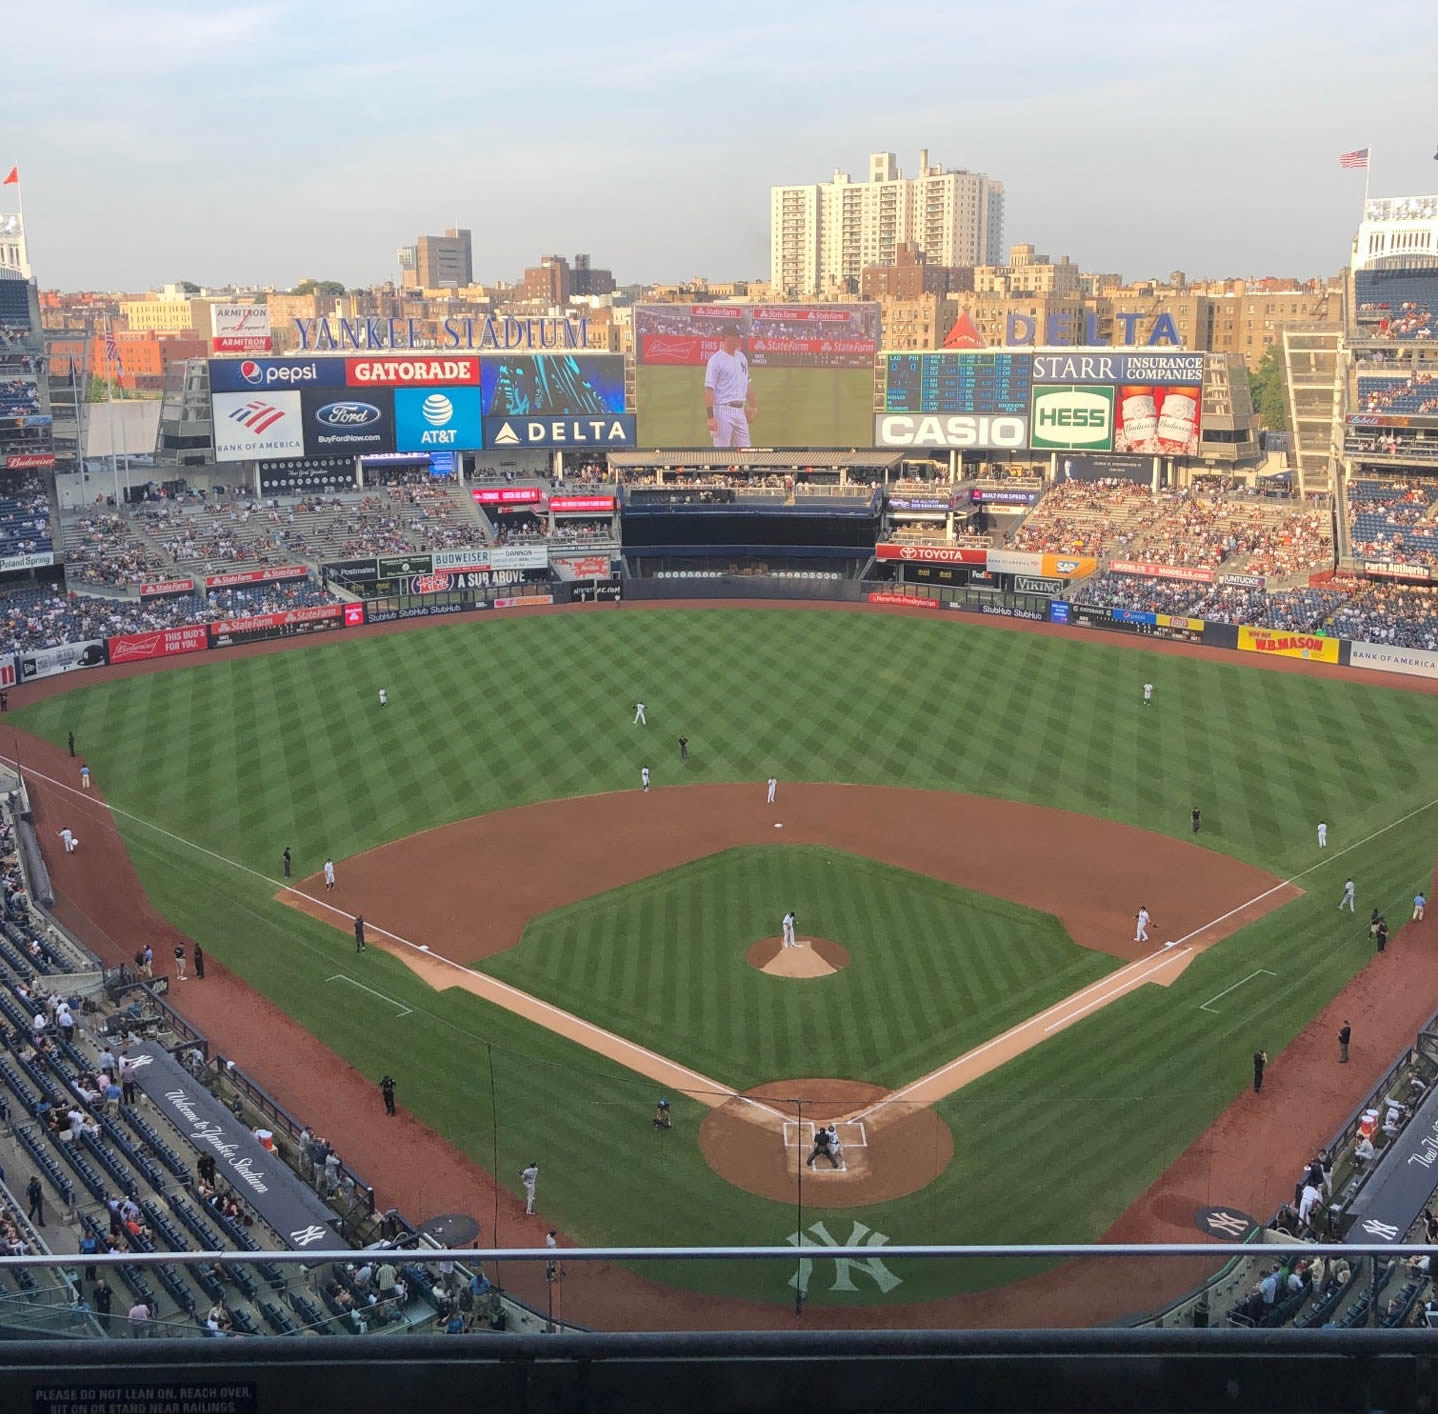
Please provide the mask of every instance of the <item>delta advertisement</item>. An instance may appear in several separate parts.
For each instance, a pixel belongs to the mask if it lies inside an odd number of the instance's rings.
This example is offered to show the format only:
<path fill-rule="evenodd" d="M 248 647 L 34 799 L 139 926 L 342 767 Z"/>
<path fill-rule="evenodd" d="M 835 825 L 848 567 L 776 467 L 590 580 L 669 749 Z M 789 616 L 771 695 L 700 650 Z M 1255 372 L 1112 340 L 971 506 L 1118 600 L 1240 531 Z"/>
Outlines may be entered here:
<path fill-rule="evenodd" d="M 634 309 L 636 380 L 640 445 L 670 448 L 750 448 L 869 447 L 872 443 L 874 362 L 881 344 L 877 303 L 782 305 L 640 305 Z"/>
<path fill-rule="evenodd" d="M 1238 650 L 1329 663 L 1339 663 L 1340 639 L 1321 637 L 1310 633 L 1294 632 L 1241 625 L 1238 629 Z"/>
<path fill-rule="evenodd" d="M 480 397 L 485 447 L 489 448 L 524 447 L 547 449 L 577 446 L 604 449 L 635 446 L 635 417 L 627 411 L 623 355 L 616 353 L 488 355 L 480 360 Z"/>
<path fill-rule="evenodd" d="M 272 337 L 270 313 L 266 305 L 215 304 L 211 306 L 211 351 L 216 354 L 269 354 L 272 349 Z"/>

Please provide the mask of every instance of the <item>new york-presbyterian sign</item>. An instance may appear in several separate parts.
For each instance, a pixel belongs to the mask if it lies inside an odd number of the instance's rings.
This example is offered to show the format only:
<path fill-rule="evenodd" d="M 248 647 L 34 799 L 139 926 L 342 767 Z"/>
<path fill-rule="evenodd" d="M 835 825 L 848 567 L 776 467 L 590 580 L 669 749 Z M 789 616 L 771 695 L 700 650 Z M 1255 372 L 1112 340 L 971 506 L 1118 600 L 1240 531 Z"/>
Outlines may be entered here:
<path fill-rule="evenodd" d="M 446 317 L 441 327 L 440 348 L 523 350 L 582 348 L 587 347 L 587 319 L 480 317 Z M 346 349 L 416 349 L 433 346 L 421 320 L 367 316 L 350 319 L 335 317 L 292 320 L 299 339 L 299 350 L 307 352 Z"/>

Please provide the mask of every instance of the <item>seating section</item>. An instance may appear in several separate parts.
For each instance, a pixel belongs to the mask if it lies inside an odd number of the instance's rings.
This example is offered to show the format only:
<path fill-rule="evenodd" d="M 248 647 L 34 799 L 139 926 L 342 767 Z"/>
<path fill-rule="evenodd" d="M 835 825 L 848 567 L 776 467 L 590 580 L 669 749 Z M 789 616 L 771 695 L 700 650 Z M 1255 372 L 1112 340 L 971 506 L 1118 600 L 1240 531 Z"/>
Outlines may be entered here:
<path fill-rule="evenodd" d="M 1349 483 L 1347 501 L 1352 555 L 1361 559 L 1438 567 L 1438 483 L 1428 479 L 1378 479 L 1355 478 Z"/>
<path fill-rule="evenodd" d="M 0 556 L 6 557 L 54 550 L 51 486 L 47 479 L 36 475 L 6 475 L 0 476 Z M 0 418 L 10 415 L 4 409 L 5 380 L 0 377 Z"/>
<path fill-rule="evenodd" d="M 1357 380 L 1357 410 L 1365 413 L 1382 412 L 1401 414 L 1430 415 L 1438 411 L 1438 382 L 1432 372 L 1419 370 L 1414 372 L 1377 375 L 1359 374 Z"/>
<path fill-rule="evenodd" d="M 1404 341 L 1428 341 L 1434 339 L 1438 326 L 1438 272 L 1433 271 L 1381 269 L 1355 272 L 1355 298 L 1359 331 L 1374 337 Z"/>

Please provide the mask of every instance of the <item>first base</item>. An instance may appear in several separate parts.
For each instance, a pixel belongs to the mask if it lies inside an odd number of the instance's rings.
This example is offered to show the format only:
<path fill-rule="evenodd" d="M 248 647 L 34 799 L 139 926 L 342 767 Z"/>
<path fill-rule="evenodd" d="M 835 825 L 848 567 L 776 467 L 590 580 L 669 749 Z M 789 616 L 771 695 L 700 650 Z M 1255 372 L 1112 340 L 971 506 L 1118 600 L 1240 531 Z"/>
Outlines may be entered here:
<path fill-rule="evenodd" d="M 1164 948 L 1171 948 L 1177 945 L 1175 940 L 1169 940 L 1164 943 Z"/>
<path fill-rule="evenodd" d="M 782 823 L 778 823 L 776 822 L 774 826 L 775 829 L 782 829 L 783 827 Z"/>

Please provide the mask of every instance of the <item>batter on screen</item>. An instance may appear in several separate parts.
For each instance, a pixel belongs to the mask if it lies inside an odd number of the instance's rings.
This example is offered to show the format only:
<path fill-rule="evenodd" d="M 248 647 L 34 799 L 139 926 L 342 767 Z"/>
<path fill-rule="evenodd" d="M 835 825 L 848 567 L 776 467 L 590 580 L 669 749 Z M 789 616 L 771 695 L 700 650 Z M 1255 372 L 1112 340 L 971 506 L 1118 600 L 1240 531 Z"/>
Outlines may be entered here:
<path fill-rule="evenodd" d="M 758 411 L 751 385 L 747 355 L 740 350 L 740 332 L 737 324 L 727 323 L 720 328 L 721 346 L 708 360 L 705 373 L 704 392 L 707 426 L 714 448 L 746 448 L 751 445 L 749 423 Z"/>

